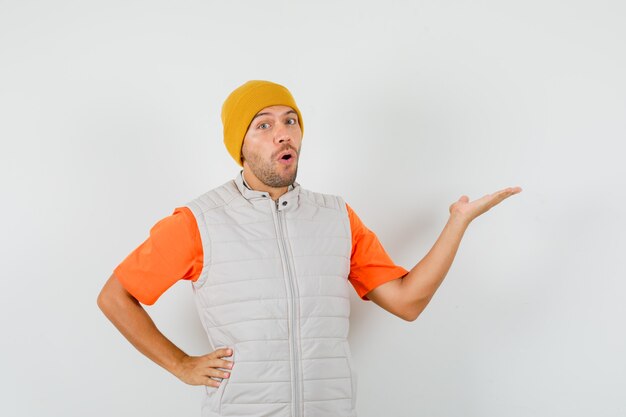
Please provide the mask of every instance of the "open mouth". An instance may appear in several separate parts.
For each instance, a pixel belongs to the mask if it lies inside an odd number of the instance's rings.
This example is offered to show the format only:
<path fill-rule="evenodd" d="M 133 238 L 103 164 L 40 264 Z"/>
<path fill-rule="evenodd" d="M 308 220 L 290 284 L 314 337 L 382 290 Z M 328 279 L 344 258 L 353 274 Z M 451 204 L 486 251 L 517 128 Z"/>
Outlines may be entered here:
<path fill-rule="evenodd" d="M 295 162 L 295 153 L 292 151 L 286 151 L 285 153 L 278 158 L 278 162 L 286 164 L 293 163 L 294 160 Z"/>

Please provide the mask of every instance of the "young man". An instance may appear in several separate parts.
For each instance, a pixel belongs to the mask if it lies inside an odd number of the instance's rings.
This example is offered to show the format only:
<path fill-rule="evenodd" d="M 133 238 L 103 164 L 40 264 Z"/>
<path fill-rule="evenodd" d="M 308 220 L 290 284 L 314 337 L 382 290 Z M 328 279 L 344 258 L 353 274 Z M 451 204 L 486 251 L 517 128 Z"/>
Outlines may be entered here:
<path fill-rule="evenodd" d="M 231 93 L 222 107 L 224 142 L 229 153 L 243 168 L 235 179 L 203 194 L 156 224 L 151 230 L 150 237 L 117 266 L 98 297 L 98 305 L 118 329 L 139 351 L 186 383 L 206 386 L 201 416 L 260 416 L 328 417 L 355 416 L 356 374 L 352 365 L 348 340 L 350 283 L 363 300 L 370 300 L 403 320 L 414 321 L 429 302 L 448 271 L 469 222 L 504 199 L 521 191 L 519 187 L 505 189 L 470 203 L 465 195 L 449 207 L 450 217 L 433 248 L 410 272 L 392 262 L 373 232 L 366 228 L 341 197 L 312 192 L 295 183 L 303 133 L 303 118 L 290 92 L 283 86 L 265 81 L 249 81 Z M 197 358 L 186 354 L 160 333 L 140 303 L 152 305 L 164 291 L 180 279 L 191 281 L 198 311 L 213 351 Z"/>

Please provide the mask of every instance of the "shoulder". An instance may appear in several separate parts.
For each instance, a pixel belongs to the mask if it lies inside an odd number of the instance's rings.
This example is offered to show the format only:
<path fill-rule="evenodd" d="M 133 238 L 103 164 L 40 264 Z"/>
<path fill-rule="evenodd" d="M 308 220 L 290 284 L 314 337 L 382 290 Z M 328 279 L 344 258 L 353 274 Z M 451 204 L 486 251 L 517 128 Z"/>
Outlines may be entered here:
<path fill-rule="evenodd" d="M 208 211 L 228 205 L 234 200 L 241 196 L 241 195 L 233 179 L 219 186 L 206 192 L 187 202 L 185 205 L 195 216 L 199 215 Z"/>
<path fill-rule="evenodd" d="M 317 206 L 335 210 L 341 212 L 347 213 L 346 204 L 344 200 L 341 196 L 337 195 L 330 194 L 312 191 L 301 187 L 300 190 L 300 197 L 303 202 L 306 202 Z"/>
<path fill-rule="evenodd" d="M 142 246 L 148 248 L 160 248 L 160 252 L 168 251 L 174 248 L 194 247 L 198 242 L 198 230 L 196 218 L 188 207 L 180 206 L 175 208 L 171 214 L 158 220 L 150 229 L 149 236 Z"/>
<path fill-rule="evenodd" d="M 347 203 L 345 203 L 346 208 L 348 217 L 350 222 L 350 227 L 354 236 L 362 235 L 360 234 L 371 232 L 364 224 L 360 217 L 356 213 L 351 206 Z"/>

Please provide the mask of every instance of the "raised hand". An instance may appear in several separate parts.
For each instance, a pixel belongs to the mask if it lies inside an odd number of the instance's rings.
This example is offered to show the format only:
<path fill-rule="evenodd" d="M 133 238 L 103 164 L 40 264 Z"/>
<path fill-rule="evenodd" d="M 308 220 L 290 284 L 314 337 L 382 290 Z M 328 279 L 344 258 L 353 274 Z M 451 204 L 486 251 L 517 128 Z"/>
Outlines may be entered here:
<path fill-rule="evenodd" d="M 465 195 L 461 196 L 457 201 L 450 205 L 449 209 L 451 216 L 457 216 L 469 224 L 475 218 L 484 213 L 507 198 L 522 191 L 521 187 L 509 187 L 491 194 L 488 194 L 478 199 L 471 202 L 469 201 L 469 197 Z"/>

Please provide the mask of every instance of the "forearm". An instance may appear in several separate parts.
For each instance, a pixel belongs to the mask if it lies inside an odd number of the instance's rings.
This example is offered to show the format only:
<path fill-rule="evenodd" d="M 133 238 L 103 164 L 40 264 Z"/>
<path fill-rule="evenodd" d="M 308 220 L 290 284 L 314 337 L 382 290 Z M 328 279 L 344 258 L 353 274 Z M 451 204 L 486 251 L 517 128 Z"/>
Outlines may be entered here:
<path fill-rule="evenodd" d="M 187 355 L 160 332 L 148 314 L 138 301 L 123 290 L 116 278 L 113 275 L 98 297 L 98 305 L 106 316 L 132 345 L 147 357 L 168 371 L 177 376 L 177 372 L 182 359 Z"/>
<path fill-rule="evenodd" d="M 410 316 L 414 319 L 423 311 L 444 279 L 453 261 L 465 231 L 470 223 L 460 216 L 451 215 L 436 242 L 424 258 L 416 264 L 402 280 L 402 292 L 406 297 L 407 309 L 411 312 Z"/>

